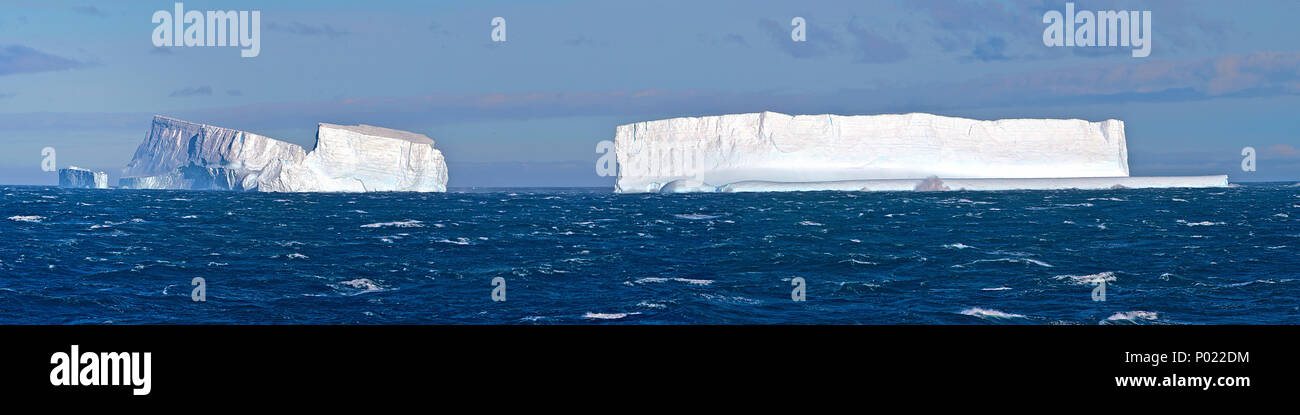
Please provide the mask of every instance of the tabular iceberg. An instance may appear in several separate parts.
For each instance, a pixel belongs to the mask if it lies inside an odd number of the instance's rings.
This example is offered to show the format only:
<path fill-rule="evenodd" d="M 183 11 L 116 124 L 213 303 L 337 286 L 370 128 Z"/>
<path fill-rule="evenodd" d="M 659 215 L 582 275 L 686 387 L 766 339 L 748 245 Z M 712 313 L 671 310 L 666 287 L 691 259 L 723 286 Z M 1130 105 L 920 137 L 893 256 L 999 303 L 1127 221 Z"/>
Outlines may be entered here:
<path fill-rule="evenodd" d="M 101 171 L 93 171 L 73 166 L 59 170 L 59 186 L 67 188 L 88 188 L 103 189 L 108 188 L 108 178 L 106 173 Z"/>
<path fill-rule="evenodd" d="M 420 134 L 365 125 L 349 126 L 319 123 L 315 149 L 307 151 L 298 145 L 247 132 L 155 116 L 150 133 L 126 167 L 118 185 L 125 188 L 220 190 L 251 190 L 277 192 L 445 191 L 447 172 L 444 158 L 432 139 Z"/>
<path fill-rule="evenodd" d="M 666 192 L 841 190 L 996 190 L 1015 189 L 1227 186 L 1226 175 L 1177 178 L 1138 178 L 1129 176 L 1124 122 L 1115 120 L 1096 122 L 1074 119 L 1013 119 L 986 121 L 919 113 L 851 116 L 829 115 L 789 115 L 767 112 L 716 116 L 677 118 L 620 125 L 616 130 L 615 153 L 618 166 L 617 193 Z"/>

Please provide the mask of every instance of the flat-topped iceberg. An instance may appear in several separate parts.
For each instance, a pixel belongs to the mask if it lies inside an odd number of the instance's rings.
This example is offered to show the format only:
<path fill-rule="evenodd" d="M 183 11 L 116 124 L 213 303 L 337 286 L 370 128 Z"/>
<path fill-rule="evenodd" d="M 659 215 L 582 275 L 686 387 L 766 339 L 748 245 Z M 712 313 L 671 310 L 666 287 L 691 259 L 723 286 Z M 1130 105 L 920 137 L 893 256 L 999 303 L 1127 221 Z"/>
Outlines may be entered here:
<path fill-rule="evenodd" d="M 617 193 L 664 192 L 839 190 L 999 190 L 1014 189 L 1227 186 L 1226 175 L 1185 178 L 1130 178 L 1124 123 L 1115 119 L 1096 122 L 1074 119 L 1013 119 L 986 121 L 919 113 L 851 116 L 829 115 L 789 115 L 767 112 L 746 114 L 677 118 L 620 125 L 616 130 L 615 153 L 618 166 Z M 925 182 L 928 177 L 947 186 L 932 186 Z"/>
<path fill-rule="evenodd" d="M 447 172 L 443 156 L 429 137 L 415 133 L 365 125 L 348 126 L 319 123 L 315 149 L 308 151 L 297 145 L 248 132 L 155 116 L 150 134 L 138 148 L 119 182 L 123 188 L 219 190 L 251 190 L 277 192 L 445 191 Z"/>
<path fill-rule="evenodd" d="M 108 188 L 108 178 L 106 173 L 101 171 L 93 171 L 73 166 L 67 168 L 59 169 L 59 186 L 66 188 L 88 188 L 103 189 Z"/>

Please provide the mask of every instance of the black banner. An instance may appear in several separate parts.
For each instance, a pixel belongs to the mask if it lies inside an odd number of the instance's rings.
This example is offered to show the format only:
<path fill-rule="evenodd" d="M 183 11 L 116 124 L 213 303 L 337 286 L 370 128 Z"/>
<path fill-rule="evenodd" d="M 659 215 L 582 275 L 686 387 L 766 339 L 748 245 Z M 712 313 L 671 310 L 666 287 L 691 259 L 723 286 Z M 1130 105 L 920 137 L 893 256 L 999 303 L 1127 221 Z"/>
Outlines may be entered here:
<path fill-rule="evenodd" d="M 9 326 L 0 328 L 7 369 L 3 376 L 5 394 L 24 400 L 86 399 L 146 403 L 220 396 L 226 403 L 252 399 L 292 400 L 355 395 L 411 400 L 464 397 L 466 393 L 567 394 L 649 386 L 679 390 L 709 390 L 725 385 L 754 393 L 780 392 L 796 387 L 805 392 L 904 391 L 947 394 L 1028 392 L 1062 396 L 1089 393 L 1141 396 L 1151 394 L 1222 396 L 1284 392 L 1294 389 L 1298 357 L 1278 339 L 1294 338 L 1300 329 L 1290 326 L 1171 326 L 1167 327 L 1005 326 L 278 326 Z M 57 384 L 74 368 L 59 365 L 77 360 L 78 381 L 113 378 L 103 361 L 123 362 L 119 353 L 132 354 L 118 385 Z M 141 373 L 147 352 L 149 371 Z"/>

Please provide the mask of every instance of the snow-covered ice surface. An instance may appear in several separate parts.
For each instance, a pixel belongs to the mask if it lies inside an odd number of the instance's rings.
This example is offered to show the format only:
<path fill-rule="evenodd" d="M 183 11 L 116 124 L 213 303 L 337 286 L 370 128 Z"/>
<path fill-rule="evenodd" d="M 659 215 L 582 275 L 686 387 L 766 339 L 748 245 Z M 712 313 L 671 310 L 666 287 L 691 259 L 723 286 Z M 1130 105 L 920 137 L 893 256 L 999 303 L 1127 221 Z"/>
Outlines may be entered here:
<path fill-rule="evenodd" d="M 1092 122 L 1076 119 L 1013 119 L 986 121 L 919 113 L 851 116 L 829 115 L 789 115 L 767 112 L 757 113 L 677 118 L 620 125 L 616 129 L 615 152 L 619 167 L 615 190 L 620 193 L 665 192 L 842 190 L 980 190 L 1142 187 L 1191 187 L 1226 186 L 1226 176 L 1130 178 L 1123 120 Z M 933 178 L 944 185 L 935 187 L 924 179 Z"/>
<path fill-rule="evenodd" d="M 309 152 L 294 144 L 243 131 L 189 122 L 156 115 L 150 134 L 138 148 L 118 184 L 124 188 L 252 190 L 282 192 L 445 191 L 447 172 L 443 157 L 430 138 L 420 134 L 365 125 L 349 126 L 319 123 L 316 147 Z"/>

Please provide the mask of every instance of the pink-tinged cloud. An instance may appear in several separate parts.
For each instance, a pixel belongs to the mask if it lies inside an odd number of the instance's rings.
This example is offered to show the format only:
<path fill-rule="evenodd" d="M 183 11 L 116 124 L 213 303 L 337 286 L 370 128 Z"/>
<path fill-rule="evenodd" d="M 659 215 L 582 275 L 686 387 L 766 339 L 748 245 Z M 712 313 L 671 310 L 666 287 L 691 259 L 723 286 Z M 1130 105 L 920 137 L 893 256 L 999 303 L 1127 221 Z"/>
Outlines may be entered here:
<path fill-rule="evenodd" d="M 1284 156 L 1300 156 L 1300 150 L 1290 145 L 1279 144 L 1269 147 L 1268 150 L 1269 152 Z"/>

